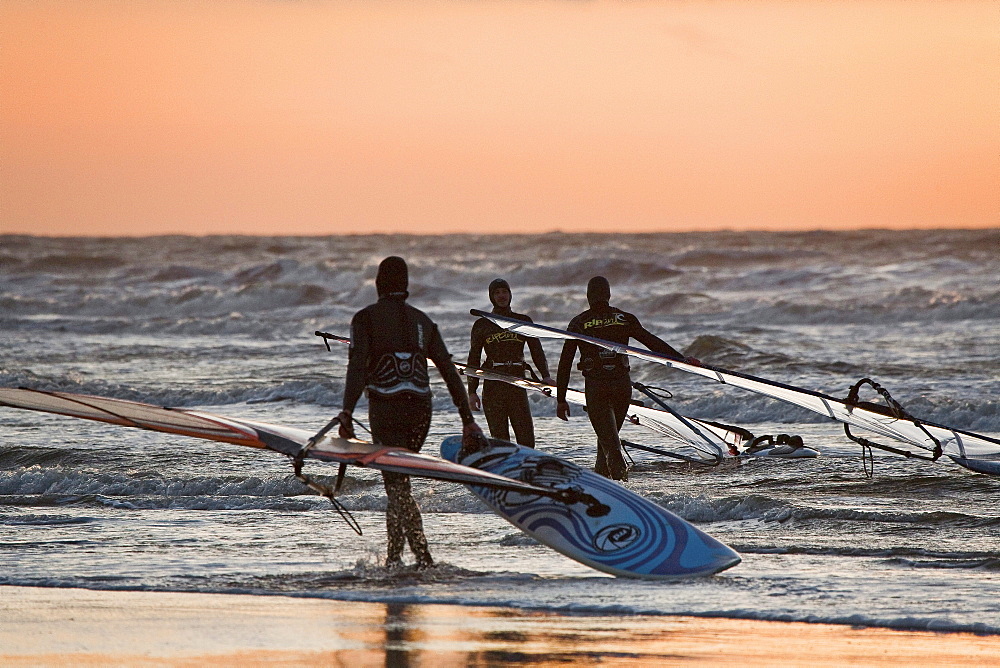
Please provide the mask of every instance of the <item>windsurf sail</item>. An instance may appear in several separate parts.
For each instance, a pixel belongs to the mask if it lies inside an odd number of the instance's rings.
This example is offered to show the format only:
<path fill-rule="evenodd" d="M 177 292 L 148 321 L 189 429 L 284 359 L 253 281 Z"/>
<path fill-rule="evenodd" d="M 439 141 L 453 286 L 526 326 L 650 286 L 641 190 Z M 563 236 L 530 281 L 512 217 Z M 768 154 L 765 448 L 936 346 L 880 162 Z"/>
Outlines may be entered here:
<path fill-rule="evenodd" d="M 523 482 L 454 463 L 441 458 L 400 448 L 386 447 L 356 439 L 343 439 L 296 428 L 249 420 L 231 418 L 198 411 L 177 409 L 118 399 L 56 391 L 0 387 L 0 406 L 50 413 L 143 429 L 275 451 L 297 460 L 296 475 L 303 457 L 445 481 L 477 485 L 554 498 L 568 504 L 579 503 L 591 505 L 592 500 L 581 497 L 572 489 L 548 488 Z"/>
<path fill-rule="evenodd" d="M 934 461 L 945 455 L 962 466 L 978 472 L 1000 475 L 1000 439 L 917 419 L 894 404 L 882 405 L 858 400 L 856 390 L 843 400 L 826 394 L 709 365 L 698 366 L 644 349 L 616 343 L 555 328 L 505 317 L 498 314 L 472 309 L 471 315 L 486 318 L 508 330 L 539 338 L 575 339 L 618 353 L 660 364 L 799 406 L 844 424 L 848 427 L 853 426 L 905 444 L 906 448 L 896 448 L 866 440 L 863 446 Z"/>
<path fill-rule="evenodd" d="M 720 434 L 718 428 L 707 429 L 696 420 L 686 418 L 670 409 L 664 410 L 633 404 L 629 408 L 626 418 L 630 423 L 645 427 L 669 439 L 688 452 L 670 452 L 659 449 L 650 449 L 650 451 L 684 460 L 718 464 L 725 458 L 736 454 Z M 500 381 L 555 398 L 556 387 L 542 382 L 496 373 L 491 371 L 456 363 L 459 372 L 467 376 L 473 376 L 486 380 Z M 586 407 L 585 393 L 570 387 L 567 391 L 567 402 Z"/>

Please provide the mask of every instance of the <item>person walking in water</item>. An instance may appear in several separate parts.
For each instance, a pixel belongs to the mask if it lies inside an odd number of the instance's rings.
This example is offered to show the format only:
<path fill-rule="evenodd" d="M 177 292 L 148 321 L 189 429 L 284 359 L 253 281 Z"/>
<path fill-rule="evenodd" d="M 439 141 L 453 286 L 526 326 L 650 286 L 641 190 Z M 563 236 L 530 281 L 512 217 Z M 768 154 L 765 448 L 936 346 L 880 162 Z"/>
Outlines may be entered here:
<path fill-rule="evenodd" d="M 617 480 L 627 480 L 627 466 L 623 457 L 619 435 L 631 401 L 632 389 L 628 357 L 586 342 L 569 339 L 564 343 L 557 372 L 557 417 L 567 421 L 571 413 L 566 397 L 573 362 L 579 349 L 581 359 L 578 367 L 584 375 L 586 409 L 597 438 L 597 454 L 595 470 L 598 474 Z M 610 305 L 611 290 L 608 280 L 602 276 L 595 276 L 588 282 L 587 297 L 590 308 L 572 319 L 567 328 L 571 332 L 626 345 L 633 338 L 652 351 L 700 366 L 698 359 L 685 356 L 655 335 L 646 330 L 635 316 Z"/>
<path fill-rule="evenodd" d="M 523 379 L 529 368 L 524 358 L 524 347 L 527 342 L 533 361 L 544 383 L 555 384 L 549 375 L 546 358 L 540 342 L 537 338 L 524 336 L 506 330 L 485 318 L 479 318 L 472 326 L 470 351 L 467 363 L 469 367 L 479 367 L 484 350 L 487 357 L 481 368 Z M 510 441 L 509 424 L 513 429 L 517 443 L 529 447 L 535 447 L 533 423 L 526 390 L 502 381 L 484 380 L 482 401 L 477 393 L 480 378 L 468 375 L 469 402 L 473 410 L 483 410 L 492 437 Z M 511 310 L 512 293 L 507 280 L 498 278 L 489 283 L 488 294 L 493 307 L 492 312 L 512 318 L 533 322 L 529 316 Z"/>
<path fill-rule="evenodd" d="M 342 411 L 340 415 L 340 437 L 353 438 L 352 413 L 363 391 L 367 394 L 372 441 L 380 445 L 419 451 L 427 437 L 432 413 L 432 396 L 429 384 L 428 359 L 432 360 L 443 377 L 463 421 L 463 446 L 474 447 L 486 441 L 471 412 L 464 386 L 436 326 L 426 314 L 406 303 L 408 295 L 408 268 L 402 257 L 390 256 L 380 263 L 376 279 L 378 301 L 355 314 L 351 324 L 351 340 Z M 382 472 L 388 502 L 386 514 L 387 536 L 387 568 L 401 567 L 404 544 L 408 542 L 419 570 L 433 565 L 418 505 L 412 496 L 409 475 Z"/>

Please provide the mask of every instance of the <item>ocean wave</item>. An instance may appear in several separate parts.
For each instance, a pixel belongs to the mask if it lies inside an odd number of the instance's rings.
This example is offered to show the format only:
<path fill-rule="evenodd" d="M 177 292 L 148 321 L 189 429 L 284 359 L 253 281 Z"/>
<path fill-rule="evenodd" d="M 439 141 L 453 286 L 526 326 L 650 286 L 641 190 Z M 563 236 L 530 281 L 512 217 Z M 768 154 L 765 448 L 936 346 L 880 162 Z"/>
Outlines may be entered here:
<path fill-rule="evenodd" d="M 820 615 L 814 614 L 800 615 L 785 613 L 771 613 L 748 609 L 732 609 L 709 613 L 689 613 L 693 616 L 713 618 L 713 617 L 784 622 L 798 622 L 820 624 L 845 625 L 855 627 L 876 627 L 907 631 L 927 631 L 955 633 L 970 633 L 980 635 L 1000 635 L 1000 625 L 981 622 L 967 622 L 955 621 L 946 617 L 918 616 L 894 617 L 890 616 L 882 617 L 861 613 L 846 615 Z"/>
<path fill-rule="evenodd" d="M 115 329 L 125 332 L 163 330 L 167 333 L 211 334 L 215 329 L 198 327 L 203 322 L 215 327 L 224 322 L 231 330 L 252 333 L 279 323 L 288 331 L 306 331 L 309 319 L 333 315 L 343 317 L 377 300 L 373 285 L 368 283 L 343 285 L 315 276 L 301 279 L 228 285 L 223 282 L 196 280 L 135 285 L 126 290 L 101 285 L 99 289 L 81 292 L 80 285 L 0 292 L 0 301 L 5 311 L 3 328 L 33 328 L 88 333 L 115 331 L 101 325 L 111 321 Z M 663 319 L 671 327 L 734 329 L 816 326 L 896 327 L 914 323 L 991 322 L 1000 310 L 1000 293 L 957 298 L 942 297 L 917 307 L 884 300 L 859 302 L 855 299 L 808 299 L 785 295 L 763 300 L 740 300 L 697 286 L 679 286 L 665 293 L 662 288 L 641 284 L 632 289 L 614 288 L 614 303 L 646 322 Z M 439 282 L 411 282 L 411 303 L 431 314 L 443 328 L 470 326 L 468 308 L 489 308 L 485 283 L 470 290 L 467 276 Z M 584 287 L 542 286 L 530 289 L 514 285 L 514 308 L 527 312 L 539 322 L 561 327 L 586 306 Z M 34 320 L 20 322 L 14 317 L 36 316 Z M 238 322 L 229 317 L 240 313 Z"/>
<path fill-rule="evenodd" d="M 687 315 L 714 314 L 726 311 L 730 308 L 725 302 L 709 294 L 698 292 L 693 293 L 677 292 L 652 296 L 644 295 L 628 296 L 622 299 L 615 300 L 616 305 L 624 310 L 636 313 L 643 313 L 645 317 L 653 317 L 664 314 L 674 317 Z"/>
<path fill-rule="evenodd" d="M 712 268 L 719 267 L 726 268 L 734 265 L 741 266 L 759 264 L 776 264 L 780 266 L 792 263 L 798 263 L 804 260 L 814 262 L 819 259 L 824 259 L 829 256 L 820 250 L 798 249 L 793 258 L 785 249 L 775 248 L 749 249 L 736 248 L 723 250 L 703 249 L 686 251 L 675 256 L 673 260 L 676 265 L 687 267 L 707 267 Z"/>
<path fill-rule="evenodd" d="M 994 571 L 1000 571 L 1000 557 L 995 556 L 984 558 L 947 558 L 925 559 L 910 559 L 899 557 L 892 558 L 889 563 L 907 568 L 928 569 L 952 569 Z"/>
<path fill-rule="evenodd" d="M 536 545 L 540 544 L 537 540 L 523 533 L 512 533 L 503 537 L 498 543 L 501 547 L 511 547 L 516 546 L 520 547 Z"/>
<path fill-rule="evenodd" d="M 0 447 L 0 470 L 6 469 L 27 468 L 34 466 L 50 467 L 71 466 L 77 466 L 85 464 L 88 458 L 85 454 L 79 451 L 61 448 L 14 447 Z"/>
<path fill-rule="evenodd" d="M 128 261 L 124 258 L 112 255 L 58 254 L 53 254 L 30 260 L 22 267 L 22 271 L 53 273 L 84 273 L 116 269 L 127 265 Z"/>
<path fill-rule="evenodd" d="M 950 564 L 960 568 L 977 568 L 976 564 L 989 564 L 990 569 L 1000 562 L 1000 552 L 964 551 L 948 551 L 906 547 L 895 547 L 886 549 L 849 546 L 765 546 L 737 543 L 730 545 L 739 552 L 746 554 L 774 554 L 877 558 L 891 562 L 921 561 L 928 564 L 939 563 L 946 568 Z"/>
<path fill-rule="evenodd" d="M 291 474 L 265 477 L 257 475 L 193 476 L 181 478 L 163 478 L 150 473 L 95 473 L 91 469 L 69 470 L 58 468 L 45 469 L 36 465 L 30 468 L 0 471 L 0 493 L 6 505 L 40 507 L 111 507 L 128 509 L 241 510 L 327 511 L 331 507 L 325 498 L 315 494 Z M 425 512 L 482 514 L 490 512 L 478 500 L 457 485 L 419 481 L 414 486 L 414 492 Z M 358 477 L 349 473 L 342 481 L 337 500 L 351 512 L 385 511 L 386 499 L 380 476 Z M 320 472 L 323 467 L 314 467 L 306 472 L 316 482 L 332 488 L 336 482 L 336 476 Z M 132 462 L 129 468 L 134 471 L 155 466 L 155 462 Z M 101 456 L 94 455 L 92 464 L 104 463 L 104 468 L 112 469 Z"/>
<path fill-rule="evenodd" d="M 36 496 L 47 499 L 70 500 L 75 504 L 100 497 L 204 497 L 215 496 L 224 503 L 226 497 L 255 497 L 268 498 L 293 496 L 307 493 L 306 487 L 292 476 L 267 479 L 257 477 L 217 476 L 195 477 L 180 479 L 130 475 L 115 472 L 96 473 L 80 470 L 48 469 L 35 466 L 25 469 L 8 470 L 0 473 L 0 496 Z"/>
<path fill-rule="evenodd" d="M 142 387 L 110 380 L 83 378 L 78 376 L 66 377 L 48 377 L 22 372 L 13 373 L 0 371 L 0 386 L 29 388 L 34 390 L 66 392 L 132 401 L 176 408 L 186 408 L 240 404 L 272 403 L 291 400 L 300 403 L 329 407 L 339 406 L 343 395 L 343 380 L 326 378 L 273 382 L 265 378 L 248 385 L 244 382 L 216 383 L 219 387 L 206 387 L 202 384 L 160 387 Z M 437 397 L 441 407 L 445 406 L 443 397 Z"/>
<path fill-rule="evenodd" d="M 10 517 L 0 517 L 0 524 L 15 526 L 55 526 L 68 525 L 89 524 L 96 521 L 94 518 L 78 516 L 48 515 L 42 514 L 26 514 Z"/>
<path fill-rule="evenodd" d="M 616 284 L 640 282 L 644 284 L 656 284 L 673 278 L 684 273 L 662 262 L 605 256 L 593 257 L 589 256 L 556 263 L 551 262 L 544 265 L 512 273 L 515 284 L 545 285 L 560 285 L 578 289 L 581 294 L 585 294 L 586 285 L 593 276 L 601 275 L 608 279 L 614 287 Z"/>
<path fill-rule="evenodd" d="M 209 495 L 172 497 L 135 495 L 123 496 L 113 496 L 102 494 L 49 494 L 3 495 L 4 504 L 12 507 L 53 508 L 68 507 L 91 508 L 110 508 L 122 510 L 168 510 L 215 511 L 237 511 L 260 510 L 287 512 L 300 512 L 314 510 L 329 504 L 320 504 L 321 498 L 301 497 L 283 498 L 279 497 L 239 496 L 220 497 Z"/>
<path fill-rule="evenodd" d="M 715 420 L 737 425 L 757 423 L 807 424 L 832 423 L 826 418 L 814 412 L 760 395 L 747 392 L 736 393 L 714 389 L 696 394 L 684 393 L 667 402 L 671 407 L 686 416 L 702 419 Z"/>
<path fill-rule="evenodd" d="M 910 524 L 937 527 L 980 528 L 1000 527 L 1000 517 L 984 516 L 952 511 L 940 511 L 918 512 L 879 510 L 860 510 L 799 505 L 760 494 L 714 499 L 680 496 L 658 492 L 644 494 L 644 496 L 689 521 L 704 524 L 727 521 L 753 520 L 782 523 L 792 521 L 806 522 L 833 521 L 848 523 L 871 523 Z"/>
<path fill-rule="evenodd" d="M 792 357 L 778 353 L 757 351 L 750 346 L 742 342 L 717 335 L 700 335 L 683 351 L 685 355 L 712 361 L 713 366 L 735 368 L 759 368 L 776 367 L 787 369 L 791 367 L 795 361 Z M 836 371 L 845 371 L 840 366 Z"/>
<path fill-rule="evenodd" d="M 287 402 L 331 408 L 339 406 L 343 395 L 342 369 L 332 376 L 323 374 L 299 380 L 273 380 L 263 376 L 254 380 L 214 378 L 211 383 L 188 383 L 163 386 L 143 386 L 81 376 L 49 377 L 26 371 L 9 371 L 0 367 L 0 386 L 33 388 L 38 390 L 72 392 L 181 408 Z M 760 395 L 726 387 L 700 383 L 690 386 L 665 381 L 664 374 L 647 366 L 633 370 L 633 379 L 651 386 L 666 386 L 674 391 L 675 396 L 666 403 L 686 416 L 737 424 L 773 423 L 784 424 L 838 424 L 814 412 Z M 898 396 L 910 413 L 924 420 L 986 435 L 1000 431 L 1000 399 L 990 396 L 953 397 L 936 393 L 909 397 Z M 450 397 L 439 378 L 433 378 L 435 412 L 449 413 L 454 410 Z M 551 399 L 532 392 L 528 397 L 535 417 L 554 416 L 555 406 Z M 847 383 L 838 395 L 846 396 Z"/>
<path fill-rule="evenodd" d="M 2 308 L 5 314 L 3 320 L 10 322 L 14 321 L 9 316 L 20 313 L 27 314 L 42 312 L 50 312 L 56 308 L 58 302 L 54 298 L 34 297 L 29 295 L 7 294 L 2 294 L 0 297 L 0 308 Z"/>
<path fill-rule="evenodd" d="M 809 295 L 776 295 L 771 299 L 742 304 L 739 315 L 741 324 L 748 325 L 885 325 L 918 322 L 939 322 L 996 319 L 1000 308 L 1000 292 L 993 291 L 964 295 L 951 291 L 927 291 L 920 288 L 904 288 L 907 299 L 899 299 L 899 293 L 851 295 L 846 297 L 824 294 L 812 299 L 804 299 Z"/>
<path fill-rule="evenodd" d="M 160 268 L 153 268 L 155 272 L 144 279 L 154 283 L 172 283 L 180 281 L 215 279 L 221 275 L 221 272 L 205 268 L 183 265 L 170 265 Z"/>

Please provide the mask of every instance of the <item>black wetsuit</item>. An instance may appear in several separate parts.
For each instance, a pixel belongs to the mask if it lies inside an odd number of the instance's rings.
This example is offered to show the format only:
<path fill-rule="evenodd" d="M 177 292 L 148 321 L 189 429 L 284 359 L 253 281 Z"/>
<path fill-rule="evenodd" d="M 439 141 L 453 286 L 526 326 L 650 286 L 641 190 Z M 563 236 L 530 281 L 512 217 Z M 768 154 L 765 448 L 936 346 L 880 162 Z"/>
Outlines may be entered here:
<path fill-rule="evenodd" d="M 466 402 L 464 387 L 436 326 L 423 312 L 405 303 L 406 293 L 392 293 L 357 313 L 351 322 L 351 347 L 345 388 L 344 409 L 352 411 L 363 391 L 367 390 L 372 440 L 378 444 L 420 451 L 428 432 L 432 411 L 432 396 L 430 391 L 427 359 L 433 360 L 444 379 L 465 424 L 474 420 Z M 388 564 L 399 564 L 405 540 L 409 544 L 420 566 L 432 563 L 418 507 L 411 493 L 409 476 L 396 473 L 382 472 L 388 500 L 387 515 Z"/>
<path fill-rule="evenodd" d="M 588 416 L 597 436 L 598 450 L 595 471 L 603 476 L 618 480 L 627 479 L 627 468 L 622 452 L 618 433 L 626 417 L 632 391 L 628 357 L 585 342 L 570 339 L 565 342 L 560 359 L 557 376 L 557 401 L 565 402 L 573 361 L 579 348 L 581 360 L 578 366 L 585 378 L 585 395 Z M 683 360 L 682 355 L 668 344 L 646 330 L 635 316 L 602 302 L 575 317 L 567 327 L 568 331 L 627 345 L 630 339 L 635 339 L 653 351 Z"/>
<path fill-rule="evenodd" d="M 468 362 L 469 367 L 480 367 L 482 352 L 486 352 L 486 359 L 480 368 L 525 379 L 528 367 L 524 359 L 524 344 L 528 345 L 532 358 L 542 377 L 548 377 L 548 368 L 544 352 L 538 339 L 507 331 L 486 318 L 480 318 L 473 324 Z M 501 381 L 485 380 L 483 384 L 482 406 L 492 437 L 510 441 L 509 424 L 513 429 L 517 443 L 534 448 L 535 442 L 532 418 L 526 390 Z M 494 313 L 529 322 L 533 322 L 529 316 L 498 307 L 493 309 Z M 478 390 L 479 378 L 468 376 L 468 387 L 470 395 Z"/>

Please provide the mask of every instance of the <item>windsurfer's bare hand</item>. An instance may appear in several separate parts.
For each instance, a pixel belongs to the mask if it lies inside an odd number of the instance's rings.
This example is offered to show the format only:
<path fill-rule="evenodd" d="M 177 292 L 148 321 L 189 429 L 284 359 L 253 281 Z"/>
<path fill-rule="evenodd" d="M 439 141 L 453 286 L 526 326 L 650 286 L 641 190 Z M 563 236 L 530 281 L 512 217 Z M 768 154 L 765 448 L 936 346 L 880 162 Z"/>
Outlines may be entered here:
<path fill-rule="evenodd" d="M 353 426 L 352 413 L 348 411 L 343 411 L 338 415 L 339 423 L 339 437 L 346 439 L 355 438 L 355 434 Z"/>
<path fill-rule="evenodd" d="M 474 422 L 469 422 L 463 426 L 462 448 L 461 451 L 467 453 L 476 452 L 490 446 L 486 438 L 478 424 Z"/>
<path fill-rule="evenodd" d="M 549 376 L 545 376 L 542 380 L 542 382 L 548 385 L 554 385 L 556 384 L 554 379 L 553 378 Z"/>
<path fill-rule="evenodd" d="M 700 360 L 696 358 L 692 357 L 686 357 L 682 360 L 687 364 L 699 367 L 703 366 Z"/>
<path fill-rule="evenodd" d="M 472 411 L 481 411 L 481 401 L 479 395 L 475 392 L 470 392 L 468 396 L 469 396 L 469 401 L 470 407 Z"/>
<path fill-rule="evenodd" d="M 567 421 L 571 415 L 570 410 L 569 404 L 565 401 L 561 401 L 557 403 L 557 417 L 562 420 Z"/>

